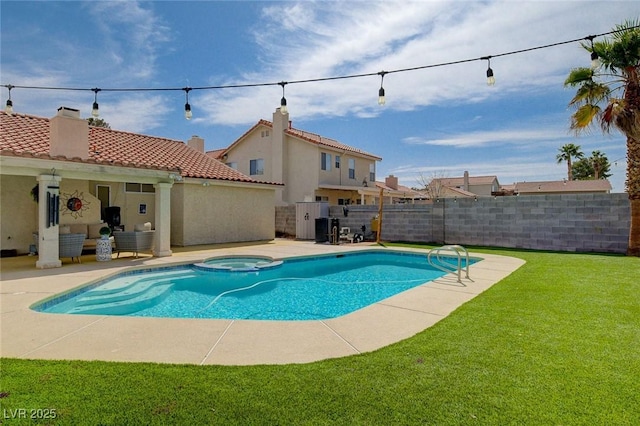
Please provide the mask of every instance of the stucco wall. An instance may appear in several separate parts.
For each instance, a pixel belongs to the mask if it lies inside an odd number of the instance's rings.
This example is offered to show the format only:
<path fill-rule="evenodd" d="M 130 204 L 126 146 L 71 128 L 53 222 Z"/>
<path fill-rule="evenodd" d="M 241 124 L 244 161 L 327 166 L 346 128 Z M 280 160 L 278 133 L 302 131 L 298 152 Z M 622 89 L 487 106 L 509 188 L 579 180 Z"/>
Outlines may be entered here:
<path fill-rule="evenodd" d="M 625 253 L 628 244 L 630 220 L 630 205 L 626 194 L 610 194 L 556 195 L 485 198 L 456 200 L 447 199 L 432 205 L 384 205 L 382 241 L 392 241 L 425 242 L 443 244 L 482 245 L 486 246 L 565 251 Z M 371 218 L 378 213 L 378 206 L 349 206 L 348 216 L 344 218 L 342 206 L 334 206 L 330 208 L 330 216 L 340 218 L 340 226 L 347 226 L 358 232 L 363 224 L 370 232 Z"/>
<path fill-rule="evenodd" d="M 30 194 L 32 188 L 38 183 L 34 177 L 0 175 L 0 220 L 1 250 L 8 250 L 15 249 L 18 254 L 24 254 L 29 252 L 29 245 L 34 244 L 33 233 L 38 231 L 38 206 Z M 60 212 L 59 221 L 61 225 L 76 223 L 100 223 L 100 202 L 90 193 L 87 181 L 64 179 L 60 183 Z M 71 197 L 78 197 L 82 202 L 82 208 L 75 213 L 67 208 L 65 201 Z"/>
<path fill-rule="evenodd" d="M 0 175 L 0 245 L 2 250 L 15 250 L 20 254 L 28 253 L 30 244 L 34 244 L 32 233 L 38 229 L 37 210 L 37 205 L 30 195 L 30 191 L 38 183 L 34 177 L 12 176 Z"/>
<path fill-rule="evenodd" d="M 263 126 L 259 126 L 256 130 L 247 136 L 243 142 L 237 145 L 230 151 L 229 156 L 224 162 L 237 162 L 237 170 L 250 177 L 250 160 L 259 159 L 264 159 L 264 175 L 254 175 L 257 180 L 271 181 L 273 179 L 272 174 L 273 166 L 271 144 L 272 130 Z M 268 130 L 269 136 L 265 135 Z"/>
<path fill-rule="evenodd" d="M 126 231 L 133 230 L 135 225 L 140 223 L 151 222 L 153 227 L 155 227 L 155 193 L 139 193 L 125 192 L 125 182 L 115 182 L 89 181 L 89 189 L 93 195 L 96 195 L 96 185 L 109 186 L 111 193 L 111 206 L 119 206 L 121 209 L 121 225 L 124 225 Z M 141 214 L 139 211 L 140 204 L 146 204 L 146 214 Z"/>
<path fill-rule="evenodd" d="M 171 199 L 171 212 L 172 218 L 171 245 L 186 246 L 205 244 L 267 240 L 273 239 L 275 235 L 274 225 L 275 221 L 274 192 L 273 188 L 244 188 L 229 186 L 218 186 L 214 185 L 207 187 L 200 185 L 177 184 L 172 188 Z"/>
<path fill-rule="evenodd" d="M 310 197 L 311 201 L 315 201 L 315 190 L 318 185 L 318 171 L 320 166 L 319 151 L 315 145 L 287 137 L 286 139 L 287 149 L 287 160 L 285 164 L 287 168 L 285 187 L 285 202 L 292 203 L 305 201 L 305 197 Z"/>

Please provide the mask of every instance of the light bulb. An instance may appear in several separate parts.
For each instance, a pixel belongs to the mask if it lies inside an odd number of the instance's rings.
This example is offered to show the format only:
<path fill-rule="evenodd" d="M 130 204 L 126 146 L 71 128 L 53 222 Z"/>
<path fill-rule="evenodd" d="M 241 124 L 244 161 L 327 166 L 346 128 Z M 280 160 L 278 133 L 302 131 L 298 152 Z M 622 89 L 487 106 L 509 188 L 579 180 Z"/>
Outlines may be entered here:
<path fill-rule="evenodd" d="M 6 101 L 6 103 L 5 112 L 10 115 L 11 114 L 13 113 L 13 104 L 11 100 L 10 99 Z"/>
<path fill-rule="evenodd" d="M 379 94 L 378 103 L 380 105 L 385 105 L 386 101 L 385 96 L 385 92 L 384 88 L 381 87 L 379 90 Z"/>
<path fill-rule="evenodd" d="M 287 102 L 285 97 L 283 96 L 281 100 L 281 104 L 280 111 L 283 115 L 288 113 Z"/>
<path fill-rule="evenodd" d="M 92 113 L 91 113 L 94 118 L 97 118 L 99 115 L 99 106 L 97 102 L 94 102 L 92 108 Z"/>
<path fill-rule="evenodd" d="M 495 84 L 495 78 L 493 72 L 494 71 L 490 68 L 488 68 L 486 73 L 487 77 L 487 85 L 492 86 Z"/>
<path fill-rule="evenodd" d="M 598 54 L 594 51 L 592 51 L 591 56 L 591 69 L 597 69 L 601 64 Z"/>
<path fill-rule="evenodd" d="M 192 118 L 192 113 L 191 108 L 189 103 L 186 103 L 185 106 L 185 117 L 188 121 L 189 120 Z"/>

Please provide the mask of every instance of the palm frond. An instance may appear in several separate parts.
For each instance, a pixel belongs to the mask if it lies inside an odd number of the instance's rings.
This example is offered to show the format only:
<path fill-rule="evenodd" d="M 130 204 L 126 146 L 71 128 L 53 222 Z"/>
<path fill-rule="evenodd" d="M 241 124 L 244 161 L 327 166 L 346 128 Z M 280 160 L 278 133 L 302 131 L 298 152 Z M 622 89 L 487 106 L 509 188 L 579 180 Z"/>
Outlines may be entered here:
<path fill-rule="evenodd" d="M 571 117 L 571 129 L 577 132 L 585 130 L 591 125 L 593 120 L 596 116 L 600 114 L 601 109 L 598 105 L 592 104 L 586 104 L 579 107 L 576 111 Z"/>
<path fill-rule="evenodd" d="M 576 94 L 569 104 L 569 106 L 580 105 L 589 103 L 590 104 L 597 104 L 607 99 L 610 94 L 610 89 L 605 84 L 597 83 L 592 81 L 583 85 L 577 89 Z"/>
<path fill-rule="evenodd" d="M 580 67 L 582 68 L 576 68 L 571 70 L 569 75 L 563 84 L 566 86 L 575 87 L 586 83 L 593 80 L 594 75 L 594 71 L 589 68 Z"/>

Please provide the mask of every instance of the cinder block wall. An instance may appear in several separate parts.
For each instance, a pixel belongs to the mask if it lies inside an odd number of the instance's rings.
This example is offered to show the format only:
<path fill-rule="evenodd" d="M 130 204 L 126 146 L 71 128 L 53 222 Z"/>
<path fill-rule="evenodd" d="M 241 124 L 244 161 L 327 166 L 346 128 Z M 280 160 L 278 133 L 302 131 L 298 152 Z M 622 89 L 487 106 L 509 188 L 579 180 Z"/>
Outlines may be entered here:
<path fill-rule="evenodd" d="M 289 205 L 287 206 L 276 206 L 275 219 L 275 227 L 276 235 L 282 235 L 294 237 L 296 233 L 296 205 Z"/>
<path fill-rule="evenodd" d="M 580 252 L 602 252 L 625 253 L 628 243 L 630 220 L 630 205 L 627 194 L 549 195 L 509 197 L 481 197 L 477 199 L 445 199 L 431 205 L 385 205 L 383 212 L 382 240 L 447 244 L 478 245 L 515 248 Z M 342 206 L 330 207 L 330 216 L 340 219 L 340 226 L 350 227 L 352 232 L 360 232 L 361 225 L 365 225 L 367 234 L 371 231 L 371 219 L 378 214 L 378 206 L 365 206 L 351 205 L 345 217 Z M 295 233 L 295 206 L 292 215 L 293 236 Z"/>

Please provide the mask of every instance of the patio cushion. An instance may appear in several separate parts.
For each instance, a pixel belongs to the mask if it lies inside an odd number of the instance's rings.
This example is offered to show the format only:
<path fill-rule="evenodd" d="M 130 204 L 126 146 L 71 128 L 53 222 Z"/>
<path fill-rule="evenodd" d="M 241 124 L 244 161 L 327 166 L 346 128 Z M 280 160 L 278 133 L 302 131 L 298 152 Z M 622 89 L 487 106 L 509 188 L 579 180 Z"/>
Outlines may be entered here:
<path fill-rule="evenodd" d="M 99 232 L 101 228 L 106 226 L 108 225 L 101 223 L 97 223 L 99 224 L 89 224 L 87 228 L 88 228 L 88 239 L 96 239 L 101 238 L 100 232 Z"/>
<path fill-rule="evenodd" d="M 145 231 L 150 231 L 152 230 L 152 226 L 150 222 L 145 222 L 147 223 L 139 224 L 135 224 L 134 227 L 134 231 L 138 232 Z"/>

